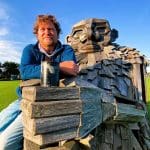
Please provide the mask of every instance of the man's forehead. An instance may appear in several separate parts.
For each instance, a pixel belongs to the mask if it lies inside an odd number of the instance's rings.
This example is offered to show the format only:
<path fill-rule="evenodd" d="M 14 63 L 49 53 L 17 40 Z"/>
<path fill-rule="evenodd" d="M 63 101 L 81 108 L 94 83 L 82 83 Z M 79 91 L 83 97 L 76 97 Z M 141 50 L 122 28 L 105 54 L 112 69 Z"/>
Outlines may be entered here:
<path fill-rule="evenodd" d="M 40 21 L 38 25 L 41 27 L 44 26 L 51 26 L 51 27 L 55 25 L 50 21 L 42 21 L 41 23 Z"/>

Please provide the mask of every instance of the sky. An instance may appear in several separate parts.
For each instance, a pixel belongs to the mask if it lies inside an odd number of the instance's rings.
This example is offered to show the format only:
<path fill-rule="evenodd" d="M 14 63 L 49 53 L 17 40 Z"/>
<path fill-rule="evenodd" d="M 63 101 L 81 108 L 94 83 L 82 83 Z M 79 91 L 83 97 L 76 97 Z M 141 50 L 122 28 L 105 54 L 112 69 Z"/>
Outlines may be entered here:
<path fill-rule="evenodd" d="M 119 32 L 119 37 L 115 42 L 123 46 L 127 46 L 135 48 L 148 58 L 150 58 L 150 0 L 124 0 L 126 1 L 118 0 L 57 0 L 28 0 L 24 1 L 20 0 L 0 0 L 0 62 L 3 63 L 6 61 L 11 61 L 15 62 L 20 63 L 21 54 L 24 47 L 28 44 L 32 43 L 36 43 L 36 39 L 33 33 L 33 25 L 38 14 L 50 14 L 55 15 L 57 19 L 60 23 L 62 29 L 62 33 L 60 36 L 60 40 L 65 44 L 65 39 L 67 35 L 71 33 L 72 26 L 80 21 L 85 19 L 94 18 L 105 19 L 109 21 L 111 28 L 116 28 Z"/>

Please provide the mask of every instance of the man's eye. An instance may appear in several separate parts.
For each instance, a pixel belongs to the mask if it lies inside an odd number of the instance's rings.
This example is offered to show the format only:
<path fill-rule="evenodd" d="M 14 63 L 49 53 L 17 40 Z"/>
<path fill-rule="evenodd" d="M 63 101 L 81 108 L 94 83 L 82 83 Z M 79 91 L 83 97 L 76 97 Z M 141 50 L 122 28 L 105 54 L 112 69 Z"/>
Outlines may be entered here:
<path fill-rule="evenodd" d="M 40 31 L 44 31 L 46 29 L 42 28 L 41 27 Z"/>
<path fill-rule="evenodd" d="M 54 32 L 54 29 L 47 29 L 51 32 Z"/>

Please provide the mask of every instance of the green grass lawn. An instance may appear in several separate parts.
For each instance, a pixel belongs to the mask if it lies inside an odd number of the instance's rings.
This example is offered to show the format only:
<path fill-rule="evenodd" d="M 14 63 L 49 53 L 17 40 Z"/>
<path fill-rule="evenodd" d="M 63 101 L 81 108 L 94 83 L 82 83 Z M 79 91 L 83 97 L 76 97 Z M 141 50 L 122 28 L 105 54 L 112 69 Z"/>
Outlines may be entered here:
<path fill-rule="evenodd" d="M 0 111 L 4 108 L 8 106 L 11 102 L 17 99 L 16 89 L 18 86 L 20 82 L 19 80 L 14 80 L 16 81 L 0 81 Z"/>
<path fill-rule="evenodd" d="M 146 98 L 148 111 L 148 117 L 150 121 L 150 76 L 149 76 L 145 78 L 146 92 Z"/>
<path fill-rule="evenodd" d="M 145 79 L 146 89 L 146 97 L 148 104 L 150 101 L 150 77 L 146 77 Z"/>

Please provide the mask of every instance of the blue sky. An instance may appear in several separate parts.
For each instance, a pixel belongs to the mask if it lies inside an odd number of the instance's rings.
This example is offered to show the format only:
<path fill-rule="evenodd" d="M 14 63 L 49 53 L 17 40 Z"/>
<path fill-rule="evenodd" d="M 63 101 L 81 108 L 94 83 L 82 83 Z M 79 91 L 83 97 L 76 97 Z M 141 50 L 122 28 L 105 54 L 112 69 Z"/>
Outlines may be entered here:
<path fill-rule="evenodd" d="M 0 62 L 11 61 L 18 62 L 19 64 L 22 51 L 25 46 L 30 43 L 35 43 L 36 41 L 35 37 L 32 32 L 34 22 L 37 15 L 42 14 L 52 14 L 56 16 L 61 25 L 62 31 L 63 31 L 59 39 L 65 44 L 65 38 L 71 31 L 73 25 L 78 22 L 84 19 L 93 18 L 107 19 L 112 27 L 119 31 L 119 37 L 116 42 L 121 45 L 137 48 L 140 52 L 150 58 L 150 51 L 149 53 L 150 45 L 150 0 L 134 0 L 136 1 L 128 0 L 123 1 L 119 0 L 74 0 L 76 1 L 68 0 L 30 0 L 26 1 L 18 0 L 0 0 Z"/>

